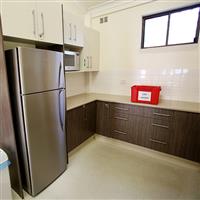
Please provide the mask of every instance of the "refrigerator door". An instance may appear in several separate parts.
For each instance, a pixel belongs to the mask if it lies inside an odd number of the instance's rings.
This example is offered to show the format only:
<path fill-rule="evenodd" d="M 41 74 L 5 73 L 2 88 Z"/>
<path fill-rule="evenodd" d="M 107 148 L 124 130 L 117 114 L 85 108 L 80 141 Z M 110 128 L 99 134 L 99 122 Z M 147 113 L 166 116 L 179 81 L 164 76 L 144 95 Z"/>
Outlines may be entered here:
<path fill-rule="evenodd" d="M 18 47 L 17 50 L 18 53 L 19 71 L 21 86 L 21 94 L 29 94 L 44 91 L 52 90 L 65 87 L 64 73 L 63 62 L 63 53 L 53 51 L 30 48 Z"/>
<path fill-rule="evenodd" d="M 65 89 L 60 89 L 62 90 L 57 90 L 34 94 L 22 96 L 23 107 L 24 109 L 25 133 L 27 146 L 29 166 L 30 172 L 31 188 L 27 190 L 32 192 L 30 194 L 34 196 L 40 192 L 56 179 L 61 173 L 65 171 L 67 162 L 66 144 L 65 133 Z"/>

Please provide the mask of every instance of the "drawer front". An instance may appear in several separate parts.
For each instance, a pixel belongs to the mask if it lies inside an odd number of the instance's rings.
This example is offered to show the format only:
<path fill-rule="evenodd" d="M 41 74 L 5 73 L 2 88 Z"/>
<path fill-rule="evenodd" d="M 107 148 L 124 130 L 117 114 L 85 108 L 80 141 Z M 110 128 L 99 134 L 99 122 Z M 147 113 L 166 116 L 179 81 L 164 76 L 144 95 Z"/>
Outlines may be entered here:
<path fill-rule="evenodd" d="M 150 145 L 149 147 L 154 150 L 166 153 L 168 153 L 169 149 L 169 147 L 168 143 L 162 142 L 161 144 L 161 142 L 154 139 L 149 139 L 149 144 L 150 142 L 149 146 Z"/>
<path fill-rule="evenodd" d="M 159 109 L 153 108 L 152 111 L 152 115 L 151 113 L 152 118 L 156 119 L 165 120 L 172 120 L 174 115 L 174 111 L 170 110 L 163 109 Z"/>
<path fill-rule="evenodd" d="M 112 103 L 111 106 L 111 112 L 118 112 L 127 113 L 127 115 L 130 111 L 130 105 L 118 103 Z"/>
<path fill-rule="evenodd" d="M 152 108 L 148 107 L 138 106 L 132 105 L 130 109 L 130 114 L 131 114 L 144 117 L 151 117 L 152 115 Z"/>
<path fill-rule="evenodd" d="M 163 152 L 168 153 L 170 138 L 170 134 L 172 134 L 173 129 L 173 125 L 170 121 L 165 119 L 166 120 L 156 119 L 152 118 L 151 121 L 150 135 L 149 140 L 150 144 L 150 148 L 156 150 Z"/>
<path fill-rule="evenodd" d="M 113 137 L 113 138 L 125 141 L 130 142 L 130 124 L 129 115 L 124 113 L 118 113 L 117 115 L 113 115 L 111 118 L 111 137 Z"/>

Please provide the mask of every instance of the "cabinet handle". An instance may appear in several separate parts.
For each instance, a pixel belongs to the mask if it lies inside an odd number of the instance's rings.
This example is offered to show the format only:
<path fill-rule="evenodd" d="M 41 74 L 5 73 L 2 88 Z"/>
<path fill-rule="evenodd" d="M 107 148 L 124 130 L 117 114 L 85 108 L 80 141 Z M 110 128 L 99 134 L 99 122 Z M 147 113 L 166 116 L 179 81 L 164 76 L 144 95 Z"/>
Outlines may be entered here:
<path fill-rule="evenodd" d="M 128 121 L 128 119 L 127 118 L 119 117 L 114 117 L 114 119 L 125 120 L 123 121 Z"/>
<path fill-rule="evenodd" d="M 155 112 L 152 114 L 159 116 L 170 117 L 172 115 L 166 114 L 164 114 Z"/>
<path fill-rule="evenodd" d="M 73 39 L 72 38 L 72 24 L 70 22 L 69 26 L 70 32 L 69 40 Z"/>
<path fill-rule="evenodd" d="M 116 107 L 114 108 L 120 110 L 128 111 L 130 109 L 126 108 Z"/>
<path fill-rule="evenodd" d="M 152 127 L 153 126 L 164 128 L 169 129 L 169 126 L 162 125 L 154 123 L 152 123 Z"/>
<path fill-rule="evenodd" d="M 125 135 L 127 135 L 127 133 L 122 131 L 114 130 L 114 132 Z"/>
<path fill-rule="evenodd" d="M 92 56 L 90 56 L 90 68 L 92 68 Z"/>
<path fill-rule="evenodd" d="M 86 65 L 86 59 L 84 59 L 84 68 Z"/>
<path fill-rule="evenodd" d="M 76 25 L 74 25 L 74 30 L 75 32 L 74 41 L 78 40 L 77 39 L 77 30 Z"/>
<path fill-rule="evenodd" d="M 87 121 L 87 116 L 86 105 L 81 106 L 83 107 L 84 111 L 84 120 Z"/>
<path fill-rule="evenodd" d="M 87 58 L 87 62 L 88 60 L 87 64 L 87 68 L 91 67 L 90 66 L 90 60 L 88 55 Z"/>
<path fill-rule="evenodd" d="M 35 14 L 35 10 L 32 10 L 33 20 L 33 34 L 36 35 L 36 25 Z"/>
<path fill-rule="evenodd" d="M 42 27 L 42 33 L 38 35 L 41 37 L 44 36 L 45 32 L 44 31 L 44 17 L 43 13 L 41 13 Z"/>
<path fill-rule="evenodd" d="M 109 104 L 104 104 L 106 108 L 109 108 Z"/>
<path fill-rule="evenodd" d="M 166 145 L 167 145 L 167 143 L 159 140 L 157 140 L 150 138 L 149 140 L 152 142 L 161 144 Z"/>

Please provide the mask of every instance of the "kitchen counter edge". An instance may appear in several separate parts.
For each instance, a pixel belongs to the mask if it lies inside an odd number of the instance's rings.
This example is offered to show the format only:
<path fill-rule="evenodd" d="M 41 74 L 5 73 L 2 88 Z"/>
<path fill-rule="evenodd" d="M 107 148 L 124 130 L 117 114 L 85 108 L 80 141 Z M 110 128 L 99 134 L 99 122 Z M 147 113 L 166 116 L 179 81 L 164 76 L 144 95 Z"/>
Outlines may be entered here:
<path fill-rule="evenodd" d="M 73 96 L 67 97 L 67 111 L 92 102 L 95 101 L 102 101 L 114 103 L 119 103 L 132 105 L 139 106 L 148 107 L 165 109 L 172 110 L 188 112 L 196 113 L 200 113 L 200 103 L 196 102 L 186 102 L 182 101 L 166 100 L 161 99 L 158 105 L 147 104 L 141 103 L 135 103 L 131 102 L 130 97 L 131 96 L 114 95 L 108 94 L 88 93 L 83 93 L 85 94 L 81 94 Z"/>

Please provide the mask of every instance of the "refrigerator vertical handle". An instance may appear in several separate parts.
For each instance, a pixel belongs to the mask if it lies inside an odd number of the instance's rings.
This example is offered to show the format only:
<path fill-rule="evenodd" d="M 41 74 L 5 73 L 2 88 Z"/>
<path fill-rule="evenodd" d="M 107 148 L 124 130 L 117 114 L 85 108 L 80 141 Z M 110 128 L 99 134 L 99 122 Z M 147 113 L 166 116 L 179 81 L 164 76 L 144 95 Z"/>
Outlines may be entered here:
<path fill-rule="evenodd" d="M 61 105 L 62 103 L 61 99 L 62 101 L 61 96 L 62 92 L 64 92 L 64 89 L 60 90 L 59 91 L 58 98 L 59 112 L 59 117 L 60 125 L 63 132 L 64 130 L 64 124 L 63 119 L 64 121 L 62 114 L 62 109 L 61 111 L 62 107 Z"/>
<path fill-rule="evenodd" d="M 58 88 L 60 88 L 61 81 L 61 77 L 62 73 L 61 75 L 62 68 L 62 64 L 60 60 L 59 70 L 58 77 Z"/>

